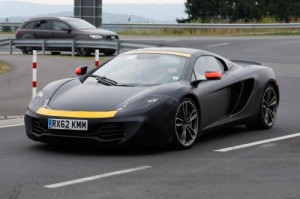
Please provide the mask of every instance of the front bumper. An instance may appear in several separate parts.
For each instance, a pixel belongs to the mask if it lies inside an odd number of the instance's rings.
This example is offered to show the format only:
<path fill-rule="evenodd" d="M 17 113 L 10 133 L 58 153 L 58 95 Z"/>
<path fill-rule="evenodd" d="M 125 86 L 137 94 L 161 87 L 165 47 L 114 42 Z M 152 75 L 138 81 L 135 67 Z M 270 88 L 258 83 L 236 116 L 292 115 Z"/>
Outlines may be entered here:
<path fill-rule="evenodd" d="M 154 107 L 146 109 L 120 112 L 113 118 L 99 119 L 88 119 L 88 131 L 53 130 L 48 128 L 48 118 L 65 119 L 79 119 L 77 118 L 67 118 L 55 117 L 40 115 L 30 110 L 27 110 L 25 117 L 26 134 L 30 139 L 43 142 L 52 141 L 92 141 L 102 145 L 161 145 L 167 142 L 170 138 L 174 122 L 173 121 L 175 106 L 175 102 L 167 104 L 160 104 Z"/>

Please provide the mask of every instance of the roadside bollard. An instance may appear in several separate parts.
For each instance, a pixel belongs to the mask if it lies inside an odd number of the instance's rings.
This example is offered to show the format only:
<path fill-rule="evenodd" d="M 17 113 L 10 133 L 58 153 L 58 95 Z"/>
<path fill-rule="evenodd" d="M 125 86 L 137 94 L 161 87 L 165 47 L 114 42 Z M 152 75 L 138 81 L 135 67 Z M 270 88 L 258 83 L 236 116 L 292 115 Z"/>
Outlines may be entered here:
<path fill-rule="evenodd" d="M 99 52 L 98 48 L 95 52 L 95 66 L 96 68 L 99 67 L 100 63 L 99 58 Z"/>
<path fill-rule="evenodd" d="M 32 70 L 32 98 L 33 100 L 36 96 L 37 88 L 37 51 L 35 50 L 33 50 L 33 55 Z"/>

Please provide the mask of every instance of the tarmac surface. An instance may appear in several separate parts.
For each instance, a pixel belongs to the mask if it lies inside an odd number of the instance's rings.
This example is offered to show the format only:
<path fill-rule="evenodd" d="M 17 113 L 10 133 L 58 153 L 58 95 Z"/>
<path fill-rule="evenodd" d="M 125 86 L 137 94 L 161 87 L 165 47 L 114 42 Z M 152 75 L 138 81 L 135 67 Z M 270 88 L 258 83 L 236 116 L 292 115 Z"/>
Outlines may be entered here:
<path fill-rule="evenodd" d="M 174 46 L 180 46 L 198 48 L 214 52 L 230 59 L 236 59 L 256 61 L 273 68 L 277 75 L 281 92 L 281 99 L 276 123 L 271 130 L 263 131 L 249 130 L 243 126 L 222 130 L 200 137 L 194 147 L 185 151 L 177 151 L 164 148 L 136 148 L 118 149 L 102 148 L 94 146 L 59 146 L 36 143 L 28 139 L 25 134 L 22 118 L 0 119 L 0 198 L 104 198 L 204 198 L 237 199 L 243 198 L 300 199 L 300 151 L 300 105 L 300 37 L 243 37 L 233 38 L 143 37 L 127 37 L 124 39 L 154 43 L 162 43 Z M 6 74 L 0 75 L 0 116 L 23 115 L 31 98 L 31 56 L 0 54 L 0 60 L 12 63 L 12 70 Z M 39 89 L 48 83 L 57 79 L 73 76 L 74 67 L 85 64 L 93 68 L 93 58 L 83 58 L 63 56 L 38 56 L 38 85 Z M 228 148 L 233 150 L 219 152 Z"/>

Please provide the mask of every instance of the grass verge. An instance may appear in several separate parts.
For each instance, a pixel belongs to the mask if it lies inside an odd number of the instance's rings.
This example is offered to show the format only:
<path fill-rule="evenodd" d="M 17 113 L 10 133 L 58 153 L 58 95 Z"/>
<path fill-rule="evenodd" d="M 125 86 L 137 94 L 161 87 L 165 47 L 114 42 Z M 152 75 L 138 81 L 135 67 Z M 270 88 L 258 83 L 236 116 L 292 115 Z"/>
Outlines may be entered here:
<path fill-rule="evenodd" d="M 275 36 L 273 35 L 283 36 L 300 35 L 300 30 L 295 28 L 290 28 L 292 29 L 151 29 L 147 30 L 143 29 L 134 29 L 122 31 L 117 32 L 121 35 L 125 35 L 129 36 L 133 35 L 140 36 L 262 36 L 260 35 L 269 36 Z"/>
<path fill-rule="evenodd" d="M 7 72 L 11 69 L 11 65 L 7 63 L 0 60 L 0 74 L 2 74 Z"/>

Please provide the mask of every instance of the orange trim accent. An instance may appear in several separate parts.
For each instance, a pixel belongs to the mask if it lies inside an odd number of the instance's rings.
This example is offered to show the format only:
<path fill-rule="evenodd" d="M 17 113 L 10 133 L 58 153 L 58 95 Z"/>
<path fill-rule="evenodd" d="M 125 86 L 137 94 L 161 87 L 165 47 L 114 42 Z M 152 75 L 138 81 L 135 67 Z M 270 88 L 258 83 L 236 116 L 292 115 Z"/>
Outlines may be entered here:
<path fill-rule="evenodd" d="M 81 68 L 79 67 L 75 69 L 75 72 L 77 75 L 81 75 L 82 73 Z"/>
<path fill-rule="evenodd" d="M 205 75 L 206 79 L 221 79 L 222 78 L 222 74 L 220 72 L 208 71 L 204 73 L 206 74 Z"/>

